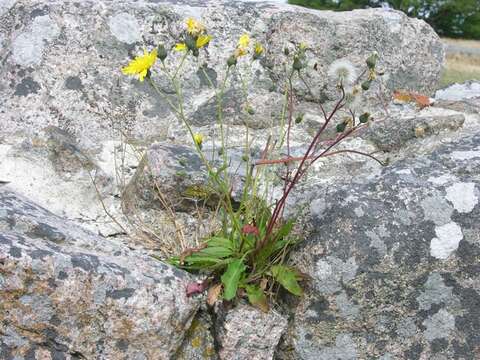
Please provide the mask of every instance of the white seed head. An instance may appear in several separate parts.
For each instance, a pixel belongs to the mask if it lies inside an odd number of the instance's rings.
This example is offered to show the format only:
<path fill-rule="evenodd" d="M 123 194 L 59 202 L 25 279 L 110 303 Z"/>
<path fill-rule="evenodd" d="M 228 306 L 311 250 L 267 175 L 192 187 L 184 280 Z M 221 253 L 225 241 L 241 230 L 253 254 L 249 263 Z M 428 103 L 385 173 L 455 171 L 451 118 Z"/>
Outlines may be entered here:
<path fill-rule="evenodd" d="M 351 62 L 346 59 L 340 59 L 333 62 L 330 66 L 328 70 L 328 76 L 339 81 L 344 85 L 350 85 L 354 83 L 357 78 L 357 70 Z"/>

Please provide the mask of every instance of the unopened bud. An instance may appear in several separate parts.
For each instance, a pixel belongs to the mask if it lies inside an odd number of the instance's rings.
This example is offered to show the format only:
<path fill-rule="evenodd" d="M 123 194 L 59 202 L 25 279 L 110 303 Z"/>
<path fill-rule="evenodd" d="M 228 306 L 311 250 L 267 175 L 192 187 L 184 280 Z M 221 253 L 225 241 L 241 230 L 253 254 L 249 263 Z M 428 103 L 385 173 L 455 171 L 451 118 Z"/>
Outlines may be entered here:
<path fill-rule="evenodd" d="M 368 80 L 364 82 L 361 85 L 362 89 L 366 91 L 367 90 L 369 90 L 371 85 L 371 81 Z"/>
<path fill-rule="evenodd" d="M 304 66 L 303 62 L 302 62 L 298 56 L 295 56 L 294 58 L 293 65 L 293 69 L 297 71 L 300 71 Z"/>
<path fill-rule="evenodd" d="M 367 58 L 366 63 L 369 69 L 373 69 L 375 68 L 378 57 L 378 54 L 375 52 Z"/>
<path fill-rule="evenodd" d="M 304 114 L 302 113 L 300 114 L 295 118 L 295 122 L 296 124 L 300 124 L 303 120 Z"/>
<path fill-rule="evenodd" d="M 158 45 L 157 54 L 158 57 L 162 62 L 167 58 L 168 54 L 163 44 Z"/>
<path fill-rule="evenodd" d="M 237 64 L 237 60 L 235 56 L 233 55 L 232 55 L 228 58 L 227 63 L 228 67 L 235 66 Z"/>
<path fill-rule="evenodd" d="M 193 50 L 197 49 L 196 45 L 196 41 L 193 37 L 189 36 L 188 35 L 185 41 L 186 47 L 187 45 L 188 50 L 195 51 Z"/>
<path fill-rule="evenodd" d="M 345 131 L 346 127 L 347 124 L 344 122 L 341 123 L 336 126 L 336 131 L 339 133 L 341 133 Z"/>
<path fill-rule="evenodd" d="M 370 117 L 370 113 L 367 112 L 365 113 L 361 115 L 360 115 L 359 119 L 360 123 L 364 123 L 368 122 L 368 121 Z"/>

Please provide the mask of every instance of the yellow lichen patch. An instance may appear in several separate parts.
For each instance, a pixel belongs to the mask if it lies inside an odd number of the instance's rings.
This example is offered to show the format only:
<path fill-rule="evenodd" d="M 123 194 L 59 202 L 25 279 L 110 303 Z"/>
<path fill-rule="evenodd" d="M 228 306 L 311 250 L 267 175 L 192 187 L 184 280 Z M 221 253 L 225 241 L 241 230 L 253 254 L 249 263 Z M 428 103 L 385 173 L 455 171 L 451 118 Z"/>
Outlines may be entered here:
<path fill-rule="evenodd" d="M 197 348 L 199 348 L 202 344 L 202 340 L 200 336 L 198 336 L 194 337 L 191 341 L 191 343 L 192 347 Z"/>
<path fill-rule="evenodd" d="M 415 103 L 418 107 L 422 108 L 426 107 L 431 106 L 431 102 L 429 97 L 425 95 L 415 93 L 410 91 L 402 90 L 395 90 L 393 96 L 394 101 L 397 103 Z"/>
<path fill-rule="evenodd" d="M 425 135 L 425 130 L 426 130 L 424 126 L 416 126 L 414 130 L 416 139 L 417 138 L 423 138 Z"/>
<path fill-rule="evenodd" d="M 203 199 L 208 199 L 212 194 L 212 193 L 209 189 L 204 186 L 200 185 L 194 185 L 192 186 L 187 188 L 181 195 L 187 198 L 200 199 L 205 200 Z"/>

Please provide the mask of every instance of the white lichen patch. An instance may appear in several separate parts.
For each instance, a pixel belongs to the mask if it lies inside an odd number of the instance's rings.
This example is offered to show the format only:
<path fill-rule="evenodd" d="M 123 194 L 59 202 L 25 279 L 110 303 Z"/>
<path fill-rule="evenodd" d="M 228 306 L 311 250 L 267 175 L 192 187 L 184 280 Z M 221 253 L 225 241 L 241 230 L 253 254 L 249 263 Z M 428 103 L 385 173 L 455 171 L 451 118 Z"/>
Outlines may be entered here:
<path fill-rule="evenodd" d="M 444 185 L 448 183 L 456 180 L 456 177 L 450 174 L 445 174 L 443 175 L 431 177 L 428 178 L 428 181 L 436 185 Z"/>
<path fill-rule="evenodd" d="M 461 213 L 467 213 L 471 212 L 478 203 L 479 199 L 475 192 L 475 183 L 459 183 L 454 184 L 446 189 L 447 194 L 446 198 L 451 202 L 456 210 Z"/>
<path fill-rule="evenodd" d="M 47 15 L 41 16 L 35 18 L 30 28 L 27 32 L 22 33 L 12 42 L 12 53 L 13 59 L 17 64 L 25 66 L 38 65 L 41 61 L 45 45 L 54 40 L 60 33 L 60 29 L 56 23 Z"/>
<path fill-rule="evenodd" d="M 480 151 L 474 151 L 471 150 L 467 151 L 453 151 L 450 155 L 450 157 L 454 160 L 472 160 L 470 159 L 480 158 Z"/>
<path fill-rule="evenodd" d="M 9 9 L 9 8 L 13 6 L 16 1 L 17 0 L 1 0 L 0 3 L 0 16 L 7 12 Z"/>
<path fill-rule="evenodd" d="M 435 314 L 429 318 L 424 321 L 423 324 L 426 328 L 424 334 L 425 338 L 429 341 L 439 338 L 443 338 L 448 337 L 449 333 L 455 328 L 455 320 L 454 316 L 444 309 L 441 309 Z"/>
<path fill-rule="evenodd" d="M 330 256 L 318 260 L 315 267 L 315 280 L 317 280 L 315 285 L 318 291 L 323 294 L 333 294 L 341 289 L 341 282 L 346 283 L 354 279 L 358 268 L 354 257 L 349 258 L 346 262 L 334 256 Z"/>
<path fill-rule="evenodd" d="M 326 203 L 324 199 L 325 198 L 320 198 L 313 200 L 310 205 L 310 211 L 312 215 L 319 216 L 319 217 L 322 216 L 326 209 Z"/>
<path fill-rule="evenodd" d="M 446 259 L 457 249 L 460 242 L 463 238 L 462 230 L 460 226 L 454 222 L 451 222 L 444 225 L 435 227 L 435 232 L 438 237 L 431 239 L 430 250 L 430 255 L 438 259 Z"/>
<path fill-rule="evenodd" d="M 451 216 L 453 212 L 453 208 L 444 198 L 438 195 L 423 199 L 420 204 L 423 210 L 424 214 L 424 218 L 427 220 L 431 220 L 437 225 L 443 225 L 451 222 Z"/>
<path fill-rule="evenodd" d="M 141 31 L 140 26 L 136 18 L 130 14 L 126 13 L 120 13 L 110 18 L 108 24 L 111 32 L 119 41 L 131 44 L 141 40 Z"/>
<path fill-rule="evenodd" d="M 365 214 L 361 206 L 354 208 L 354 214 L 355 212 L 356 216 L 361 217 L 365 215 Z"/>

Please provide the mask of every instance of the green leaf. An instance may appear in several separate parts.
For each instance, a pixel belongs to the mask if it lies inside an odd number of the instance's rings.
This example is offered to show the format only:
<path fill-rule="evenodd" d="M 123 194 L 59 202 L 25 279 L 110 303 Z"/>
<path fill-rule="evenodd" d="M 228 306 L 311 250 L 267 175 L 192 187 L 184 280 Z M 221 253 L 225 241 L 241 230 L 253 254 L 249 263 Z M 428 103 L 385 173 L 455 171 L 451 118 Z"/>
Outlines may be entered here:
<path fill-rule="evenodd" d="M 276 236 L 277 239 L 282 239 L 289 235 L 294 225 L 295 221 L 292 219 L 283 224 L 281 228 L 277 231 Z"/>
<path fill-rule="evenodd" d="M 264 292 L 259 286 L 253 285 L 246 285 L 245 287 L 249 301 L 252 305 L 256 307 L 265 312 L 269 312 L 269 307 L 267 298 Z"/>
<path fill-rule="evenodd" d="M 271 267 L 272 274 L 276 281 L 277 281 L 287 290 L 291 293 L 298 296 L 302 296 L 302 290 L 297 280 L 297 275 L 296 271 L 286 266 L 280 265 L 276 265 Z"/>
<path fill-rule="evenodd" d="M 207 242 L 209 247 L 211 246 L 213 247 L 217 246 L 218 247 L 222 247 L 230 249 L 232 248 L 231 240 L 223 237 L 219 237 L 215 236 L 205 241 Z"/>
<path fill-rule="evenodd" d="M 227 257 L 232 255 L 232 250 L 228 248 L 226 248 L 222 246 L 209 246 L 206 248 L 201 250 L 198 254 L 215 257 L 216 258 L 222 258 Z"/>
<path fill-rule="evenodd" d="M 227 300 L 232 300 L 236 295 L 237 290 L 240 279 L 246 268 L 241 259 L 237 259 L 231 262 L 230 262 L 225 273 L 221 276 L 221 280 L 224 286 L 224 298 Z"/>

